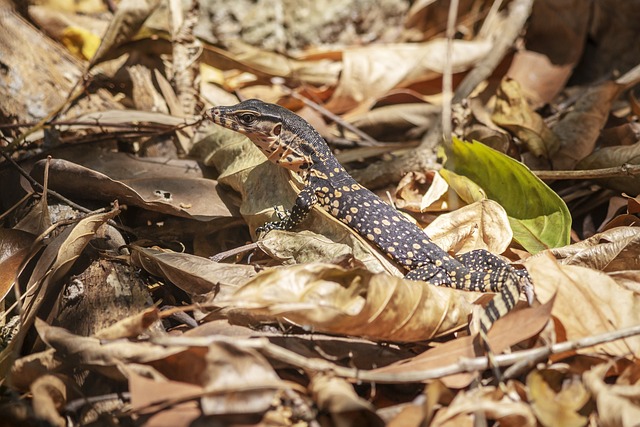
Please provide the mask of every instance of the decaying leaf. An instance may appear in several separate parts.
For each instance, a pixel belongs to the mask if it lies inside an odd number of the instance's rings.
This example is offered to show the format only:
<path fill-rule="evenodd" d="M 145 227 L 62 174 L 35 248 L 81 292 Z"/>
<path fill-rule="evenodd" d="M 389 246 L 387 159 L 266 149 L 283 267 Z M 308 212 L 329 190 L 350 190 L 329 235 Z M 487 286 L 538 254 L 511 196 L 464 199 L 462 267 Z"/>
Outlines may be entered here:
<path fill-rule="evenodd" d="M 389 341 L 420 341 L 449 333 L 465 325 L 471 309 L 465 297 L 471 294 L 450 289 L 431 286 L 423 282 L 410 281 L 383 274 L 373 274 L 364 270 L 356 269 L 347 271 L 335 266 L 316 263 L 264 271 L 234 293 L 227 301 L 217 301 L 229 308 L 283 319 L 317 331 Z"/>
<path fill-rule="evenodd" d="M 527 377 L 528 399 L 537 418 L 543 426 L 548 427 L 559 425 L 571 427 L 581 427 L 587 424 L 588 418 L 578 413 L 588 402 L 591 397 L 582 383 L 576 378 L 565 378 L 562 373 L 552 370 L 545 371 L 533 371 Z"/>

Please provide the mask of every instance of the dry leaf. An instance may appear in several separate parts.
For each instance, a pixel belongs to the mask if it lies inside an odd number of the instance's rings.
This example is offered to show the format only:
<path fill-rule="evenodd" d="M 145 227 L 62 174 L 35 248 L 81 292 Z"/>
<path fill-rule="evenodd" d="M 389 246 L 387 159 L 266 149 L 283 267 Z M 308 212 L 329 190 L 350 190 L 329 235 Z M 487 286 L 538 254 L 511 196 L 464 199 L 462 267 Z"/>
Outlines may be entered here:
<path fill-rule="evenodd" d="M 533 411 L 542 425 L 546 427 L 552 427 L 560 425 L 568 427 L 580 427 L 586 425 L 588 419 L 578 412 L 588 403 L 590 396 L 582 383 L 575 378 L 564 378 L 563 374 L 553 370 L 532 371 L 527 377 L 527 396 Z"/>
<path fill-rule="evenodd" d="M 637 404 L 640 397 L 640 388 L 637 384 L 631 385 L 611 385 L 605 382 L 604 378 L 606 373 L 609 368 L 608 364 L 601 364 L 584 373 L 583 378 L 584 384 L 591 393 L 597 405 L 599 422 L 605 427 L 630 426 L 636 425 L 640 419 L 640 405 Z"/>
<path fill-rule="evenodd" d="M 466 325 L 471 306 L 464 298 L 473 294 L 402 279 L 384 274 L 375 274 L 359 269 L 349 271 L 330 265 L 316 263 L 264 271 L 238 290 L 230 300 L 218 302 L 229 308 L 286 320 L 322 332 L 363 337 L 379 340 L 394 341 L 421 341 L 449 333 Z"/>

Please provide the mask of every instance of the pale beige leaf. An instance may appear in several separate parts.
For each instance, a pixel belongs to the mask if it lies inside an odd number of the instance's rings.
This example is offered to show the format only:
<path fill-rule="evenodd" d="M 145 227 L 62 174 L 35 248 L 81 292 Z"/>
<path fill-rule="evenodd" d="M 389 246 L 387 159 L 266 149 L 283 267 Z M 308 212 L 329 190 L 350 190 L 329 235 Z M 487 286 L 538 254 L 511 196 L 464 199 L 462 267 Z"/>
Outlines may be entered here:
<path fill-rule="evenodd" d="M 605 375 L 610 367 L 608 364 L 601 364 L 592 368 L 583 374 L 583 378 L 584 384 L 593 396 L 597 406 L 599 420 L 602 426 L 606 427 L 633 426 L 637 425 L 640 418 L 640 406 L 638 402 L 640 398 L 640 388 L 637 384 L 633 385 L 611 385 L 606 383 L 604 379 Z"/>
<path fill-rule="evenodd" d="M 220 305 L 225 305 L 229 308 L 286 320 L 321 332 L 364 337 L 378 340 L 399 341 L 421 341 L 449 333 L 466 325 L 471 306 L 465 299 L 474 294 L 402 279 L 384 274 L 375 274 L 361 269 L 347 270 L 331 265 L 314 263 L 305 265 L 268 270 L 261 273 L 241 288 L 227 301 L 218 301 Z"/>
<path fill-rule="evenodd" d="M 535 289 L 537 297 L 541 302 L 546 302 L 555 295 L 556 299 L 552 313 L 563 325 L 568 340 L 573 340 L 601 333 L 609 332 L 640 324 L 640 295 L 621 287 L 605 273 L 582 267 L 561 265 L 548 256 L 538 256 L 525 262 L 527 269 L 535 279 Z M 636 356 L 640 355 L 640 337 L 633 337 L 597 345 L 594 350 L 612 355 L 625 356 L 632 354 Z M 593 347 L 584 351 L 593 352 Z"/>
<path fill-rule="evenodd" d="M 109 53 L 116 48 L 133 37 L 142 26 L 145 21 L 159 4 L 160 0 L 124 0 L 119 3 L 117 11 L 113 17 L 98 49 L 91 61 L 92 66 L 108 58 Z"/>
<path fill-rule="evenodd" d="M 497 254 L 503 253 L 509 246 L 513 236 L 506 212 L 497 202 L 488 199 L 484 199 L 446 214 L 438 216 L 425 230 L 432 240 L 447 251 L 452 250 L 461 253 L 476 249 L 484 249 Z"/>
<path fill-rule="evenodd" d="M 617 227 L 595 235 L 580 242 L 567 246 L 550 250 L 553 255 L 563 264 L 588 267 L 607 272 L 634 269 L 640 269 L 640 227 Z"/>
<path fill-rule="evenodd" d="M 385 45 L 373 45 L 345 50 L 343 54 L 343 68 L 339 82 L 334 94 L 325 107 L 335 112 L 345 112 L 361 104 L 369 104 L 392 89 L 420 81 L 436 78 L 444 68 L 446 53 L 446 40 L 438 39 L 429 42 Z M 491 43 L 486 41 L 470 41 L 454 40 L 452 47 L 452 65 L 455 73 L 469 68 L 488 53 L 491 48 Z"/>

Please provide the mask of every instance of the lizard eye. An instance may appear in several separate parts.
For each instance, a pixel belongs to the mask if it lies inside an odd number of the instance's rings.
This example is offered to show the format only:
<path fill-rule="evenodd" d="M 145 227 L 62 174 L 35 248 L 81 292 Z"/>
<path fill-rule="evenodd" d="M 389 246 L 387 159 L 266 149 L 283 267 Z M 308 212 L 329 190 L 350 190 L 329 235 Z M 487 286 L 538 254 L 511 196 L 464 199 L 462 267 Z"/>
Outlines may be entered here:
<path fill-rule="evenodd" d="M 253 114 L 248 113 L 244 113 L 238 116 L 238 117 L 241 123 L 247 125 L 251 124 L 256 120 L 256 116 Z"/>

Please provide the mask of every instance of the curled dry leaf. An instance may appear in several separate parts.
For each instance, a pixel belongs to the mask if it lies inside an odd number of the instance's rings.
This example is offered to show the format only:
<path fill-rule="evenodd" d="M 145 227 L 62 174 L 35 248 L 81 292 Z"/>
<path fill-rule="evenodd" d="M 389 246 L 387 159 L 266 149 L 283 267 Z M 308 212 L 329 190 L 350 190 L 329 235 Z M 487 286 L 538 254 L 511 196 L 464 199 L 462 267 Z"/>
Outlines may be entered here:
<path fill-rule="evenodd" d="M 505 79 L 501 83 L 496 96 L 495 109 L 492 116 L 493 121 L 498 125 L 504 127 L 510 131 L 518 138 L 525 143 L 531 152 L 540 157 L 548 158 L 556 152 L 559 148 L 559 142 L 554 134 L 547 126 L 542 117 L 531 108 L 521 91 L 518 83 L 514 80 Z"/>
<path fill-rule="evenodd" d="M 427 177 L 424 173 L 411 172 L 405 175 L 398 184 L 396 191 L 396 207 L 415 212 L 421 212 L 451 210 L 455 209 L 459 207 L 460 201 L 454 192 L 449 191 L 449 185 L 441 176 L 437 170 L 432 175 L 431 183 L 427 185 Z M 428 188 L 424 192 L 424 187 Z"/>
<path fill-rule="evenodd" d="M 159 310 L 155 307 L 151 307 L 143 311 L 134 315 L 125 318 L 106 328 L 99 330 L 94 336 L 97 338 L 111 340 L 123 338 L 135 338 L 149 328 L 149 326 L 159 319 Z"/>
<path fill-rule="evenodd" d="M 580 242 L 560 248 L 552 249 L 550 252 L 563 264 L 587 267 L 606 272 L 612 272 L 624 270 L 635 270 L 640 269 L 640 227 L 616 227 L 593 236 Z"/>
<path fill-rule="evenodd" d="M 608 384 L 605 380 L 605 376 L 610 366 L 607 364 L 601 364 L 593 367 L 588 371 L 583 374 L 583 378 L 584 384 L 592 395 L 597 405 L 599 421 L 603 427 L 626 426 L 632 426 L 636 425 L 640 419 L 640 406 L 638 402 L 640 398 L 640 388 L 637 383 L 632 385 L 628 385 Z"/>
<path fill-rule="evenodd" d="M 551 427 L 560 425 L 568 427 L 580 427 L 585 425 L 589 419 L 578 412 L 589 402 L 590 395 L 582 383 L 575 378 L 565 378 L 562 373 L 550 369 L 542 371 L 532 371 L 527 377 L 527 396 L 532 409 L 540 423 L 546 427 Z"/>
<path fill-rule="evenodd" d="M 67 399 L 67 387 L 61 379 L 53 375 L 43 375 L 32 383 L 30 390 L 32 394 L 33 402 L 33 409 L 37 418 L 41 420 L 45 420 L 53 426 L 62 427 L 67 425 L 65 418 L 59 414 L 63 409 Z"/>
<path fill-rule="evenodd" d="M 460 391 L 453 400 L 450 405 L 441 409 L 436 413 L 433 421 L 430 425 L 435 427 L 473 424 L 471 418 L 475 413 L 476 417 L 481 414 L 485 419 L 500 421 L 500 425 L 507 425 L 535 427 L 537 423 L 530 407 L 522 401 L 515 401 L 509 396 L 494 387 L 474 388 L 468 392 Z"/>
<path fill-rule="evenodd" d="M 496 202 L 488 199 L 484 199 L 446 214 L 438 216 L 425 230 L 432 240 L 447 251 L 466 252 L 476 249 L 484 249 L 497 254 L 503 253 L 510 245 L 513 235 L 506 211 Z"/>
<path fill-rule="evenodd" d="M 322 332 L 363 337 L 379 340 L 405 342 L 426 340 L 449 333 L 466 325 L 471 306 L 464 298 L 472 294 L 448 288 L 435 287 L 426 283 L 406 280 L 384 274 L 374 274 L 365 270 L 357 269 L 347 271 L 336 266 L 316 263 L 264 271 L 238 290 L 229 300 L 218 302 L 230 308 L 287 320 L 296 324 Z"/>
<path fill-rule="evenodd" d="M 323 374 L 315 374 L 311 379 L 309 389 L 319 409 L 328 419 L 322 424 L 340 427 L 375 426 L 383 426 L 384 424 L 376 414 L 374 406 L 370 403 L 358 396 L 350 383 L 343 379 Z"/>
<path fill-rule="evenodd" d="M 561 265 L 548 256 L 538 256 L 526 261 L 527 268 L 535 279 L 536 293 L 539 300 L 545 303 L 555 295 L 556 301 L 552 314 L 562 323 L 569 341 L 600 333 L 604 333 L 640 324 L 640 312 L 637 308 L 640 304 L 640 295 L 624 288 L 603 272 L 582 267 Z M 608 354 L 622 357 L 632 354 L 637 357 L 640 353 L 640 337 L 631 337 L 595 346 L 596 350 Z"/>

